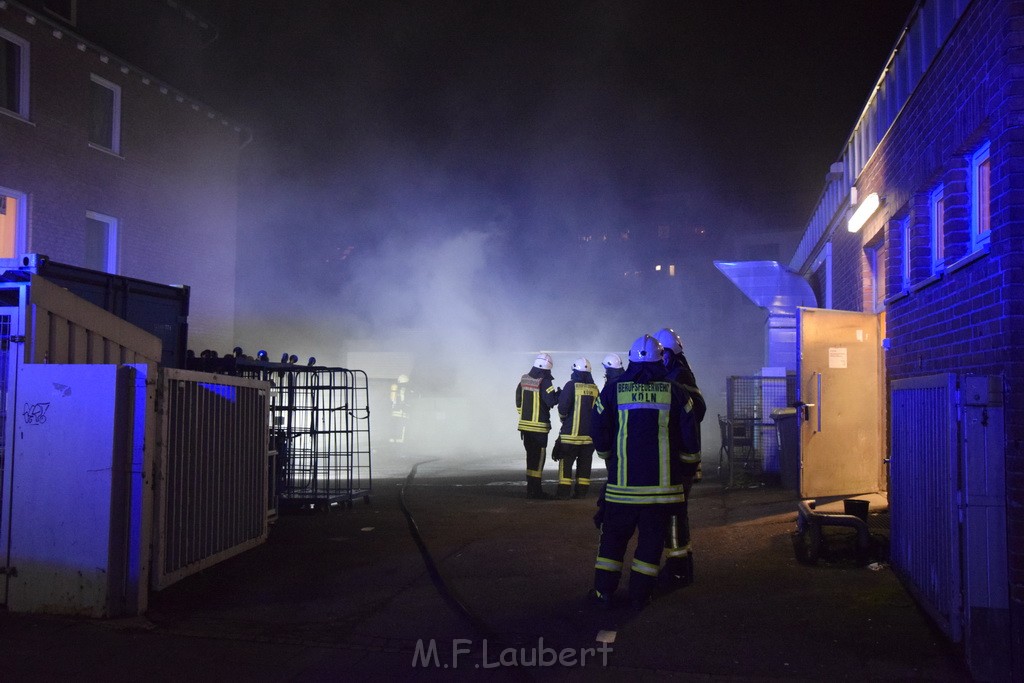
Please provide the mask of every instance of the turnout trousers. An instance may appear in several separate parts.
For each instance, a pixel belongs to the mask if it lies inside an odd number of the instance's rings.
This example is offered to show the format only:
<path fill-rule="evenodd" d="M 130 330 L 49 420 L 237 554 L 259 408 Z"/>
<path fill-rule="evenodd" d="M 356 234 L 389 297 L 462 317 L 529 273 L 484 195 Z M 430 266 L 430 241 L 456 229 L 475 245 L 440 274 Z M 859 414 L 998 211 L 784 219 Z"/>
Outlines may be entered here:
<path fill-rule="evenodd" d="M 550 494 L 543 494 L 542 489 L 542 475 L 546 457 L 546 450 L 548 439 L 548 433 L 542 432 L 534 432 L 520 431 L 526 453 L 526 466 L 527 498 L 540 498 L 545 497 L 550 498 Z"/>
<path fill-rule="evenodd" d="M 534 432 L 520 431 L 526 453 L 526 471 L 527 477 L 534 477 L 538 479 L 542 478 L 542 473 L 546 458 L 546 451 L 548 440 L 548 433 Z"/>
<path fill-rule="evenodd" d="M 628 504 L 605 502 L 605 507 L 600 544 L 595 569 L 594 589 L 603 595 L 612 595 L 618 586 L 624 565 L 623 560 L 630 540 L 637 531 L 637 540 L 632 559 L 628 589 L 630 602 L 635 605 L 644 603 L 649 600 L 656 586 L 662 552 L 668 526 L 669 512 L 664 505 L 652 504 Z"/>
<path fill-rule="evenodd" d="M 562 442 L 560 448 L 561 458 L 559 462 L 559 477 L 556 495 L 561 498 L 585 498 L 589 488 L 594 450 L 593 444 L 567 444 Z M 573 491 L 573 470 L 574 464 L 576 468 L 575 475 L 575 491 Z"/>
<path fill-rule="evenodd" d="M 688 510 L 693 479 L 686 481 L 685 491 L 686 499 L 684 503 L 673 505 L 669 510 L 670 517 L 666 532 L 665 547 L 665 561 L 660 578 L 667 587 L 676 587 L 688 585 L 693 582 L 694 574 L 694 567 Z"/>

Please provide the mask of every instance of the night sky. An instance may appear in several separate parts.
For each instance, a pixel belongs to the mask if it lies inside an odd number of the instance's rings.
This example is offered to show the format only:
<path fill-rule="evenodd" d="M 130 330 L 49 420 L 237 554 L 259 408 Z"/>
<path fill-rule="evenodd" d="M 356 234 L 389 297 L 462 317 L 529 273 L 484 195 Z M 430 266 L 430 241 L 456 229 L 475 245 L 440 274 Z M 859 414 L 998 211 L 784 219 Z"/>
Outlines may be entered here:
<path fill-rule="evenodd" d="M 912 5 L 912 0 L 649 2 L 476 2 L 440 0 L 429 2 L 266 2 L 259 0 L 210 0 L 204 9 L 221 32 L 211 48 L 207 76 L 229 95 L 223 102 L 240 120 L 252 123 L 262 143 L 276 146 L 280 169 L 290 174 L 338 173 L 355 167 L 364 187 L 391 180 L 389 174 L 427 170 L 451 186 L 424 188 L 448 196 L 465 188 L 504 203 L 521 221 L 538 221 L 529 209 L 539 176 L 583 196 L 609 192 L 634 211 L 654 198 L 679 197 L 682 204 L 701 205 L 689 196 L 706 190 L 756 215 L 760 227 L 785 230 L 804 226 L 830 162 L 834 160 Z"/>

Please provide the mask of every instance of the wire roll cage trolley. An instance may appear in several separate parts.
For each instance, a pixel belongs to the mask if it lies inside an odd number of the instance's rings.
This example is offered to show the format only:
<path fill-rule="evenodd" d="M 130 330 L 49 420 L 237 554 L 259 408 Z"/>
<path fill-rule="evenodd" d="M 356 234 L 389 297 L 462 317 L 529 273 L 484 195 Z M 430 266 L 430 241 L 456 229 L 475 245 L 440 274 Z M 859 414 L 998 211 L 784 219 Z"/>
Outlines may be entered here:
<path fill-rule="evenodd" d="M 286 363 L 251 362 L 239 361 L 236 366 L 239 375 L 268 381 L 271 385 L 270 408 L 270 437 L 277 452 L 275 480 L 278 506 L 281 510 L 307 508 L 326 510 L 340 503 L 351 509 L 354 499 L 361 498 L 368 503 L 372 485 L 368 383 L 365 371 L 330 367 L 302 366 Z"/>

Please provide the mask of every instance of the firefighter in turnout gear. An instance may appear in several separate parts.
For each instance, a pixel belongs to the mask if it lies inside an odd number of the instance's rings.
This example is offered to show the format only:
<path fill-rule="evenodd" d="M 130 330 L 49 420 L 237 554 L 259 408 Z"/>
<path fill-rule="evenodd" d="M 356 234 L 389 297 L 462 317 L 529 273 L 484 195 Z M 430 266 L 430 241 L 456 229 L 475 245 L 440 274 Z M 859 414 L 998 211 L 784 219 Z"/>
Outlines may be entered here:
<path fill-rule="evenodd" d="M 684 354 L 680 337 L 671 328 L 663 328 L 654 335 L 663 348 L 663 359 L 667 372 L 666 378 L 682 387 L 687 391 L 693 402 L 693 419 L 691 425 L 693 433 L 687 442 L 693 452 L 682 451 L 677 455 L 688 466 L 684 479 L 686 501 L 680 504 L 670 519 L 665 541 L 665 561 L 658 578 L 666 589 L 689 585 L 694 579 L 694 566 L 688 513 L 690 493 L 693 483 L 701 478 L 700 426 L 706 411 L 706 404 L 699 390 L 693 373 Z"/>
<path fill-rule="evenodd" d="M 391 413 L 391 422 L 392 432 L 388 442 L 399 444 L 405 443 L 409 415 L 408 410 L 408 404 L 411 397 L 408 384 L 410 378 L 402 373 L 390 387 Z"/>
<path fill-rule="evenodd" d="M 560 434 L 553 450 L 553 458 L 559 462 L 559 479 L 555 496 L 560 499 L 585 498 L 589 488 L 594 447 L 590 431 L 592 410 L 598 395 L 598 389 L 593 380 L 589 360 L 582 357 L 573 362 L 571 378 L 561 390 L 558 406 L 558 413 L 561 420 Z M 573 490 L 573 468 L 576 464 L 575 481 L 575 490 Z"/>
<path fill-rule="evenodd" d="M 605 384 L 621 375 L 625 371 L 623 367 L 622 360 L 618 354 L 612 353 L 605 356 L 601 363 L 605 370 Z"/>
<path fill-rule="evenodd" d="M 527 374 L 523 375 L 516 389 L 516 405 L 519 417 L 518 426 L 526 453 L 527 499 L 551 499 L 552 495 L 542 492 L 542 471 L 545 463 L 548 435 L 551 428 L 550 419 L 550 409 L 558 404 L 560 390 L 553 384 L 551 356 L 543 352 L 536 357 L 532 367 Z"/>
<path fill-rule="evenodd" d="M 594 587 L 588 595 L 591 602 L 608 608 L 620 580 L 626 550 L 635 530 L 637 539 L 632 561 L 628 589 L 630 603 L 635 608 L 642 608 L 650 599 L 656 586 L 663 547 L 671 514 L 685 499 L 685 476 L 692 468 L 678 454 L 693 452 L 693 401 L 682 385 L 668 380 L 660 343 L 648 334 L 636 340 L 629 352 L 629 365 L 624 374 L 607 384 L 601 391 L 593 412 L 592 435 L 598 456 L 606 461 L 608 476 L 603 502 L 595 519 L 601 529 L 601 539 L 595 567 Z"/>

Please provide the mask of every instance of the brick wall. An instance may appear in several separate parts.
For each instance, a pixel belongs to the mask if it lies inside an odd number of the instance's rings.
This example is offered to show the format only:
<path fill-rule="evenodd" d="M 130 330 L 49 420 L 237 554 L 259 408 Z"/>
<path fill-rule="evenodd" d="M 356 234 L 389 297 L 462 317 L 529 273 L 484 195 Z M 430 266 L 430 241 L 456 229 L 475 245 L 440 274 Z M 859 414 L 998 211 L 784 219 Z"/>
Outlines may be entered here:
<path fill-rule="evenodd" d="M 1024 2 L 1003 0 L 975 0 L 858 180 L 860 197 L 877 191 L 885 203 L 858 235 L 839 230 L 833 237 L 835 307 L 869 311 L 870 292 L 865 292 L 865 244 L 883 231 L 887 241 L 887 334 L 891 345 L 885 357 L 888 381 L 943 372 L 1001 375 L 1004 379 L 1006 462 L 1007 540 L 1016 673 L 1024 670 L 1020 647 L 1024 639 L 1024 130 L 1019 123 L 1024 120 Z M 970 258 L 970 156 L 986 140 L 991 146 L 991 234 L 988 252 Z M 941 277 L 932 275 L 930 243 L 930 193 L 940 182 L 944 184 L 946 257 Z M 902 222 L 908 222 L 910 283 L 901 294 L 904 253 Z"/>
<path fill-rule="evenodd" d="M 65 33 L 56 38 L 53 26 L 40 19 L 31 25 L 19 7 L 0 8 L 0 26 L 30 42 L 31 66 L 30 122 L 0 115 L 0 185 L 28 194 L 28 250 L 46 254 L 55 261 L 83 266 L 87 210 L 118 218 L 119 274 L 166 284 L 183 284 L 191 286 L 190 347 L 227 350 L 234 344 L 235 254 L 237 223 L 239 132 L 211 110 L 110 56 L 88 46 L 80 50 L 80 39 Z M 90 73 L 121 87 L 121 148 L 117 155 L 88 146 L 88 106 Z"/>

